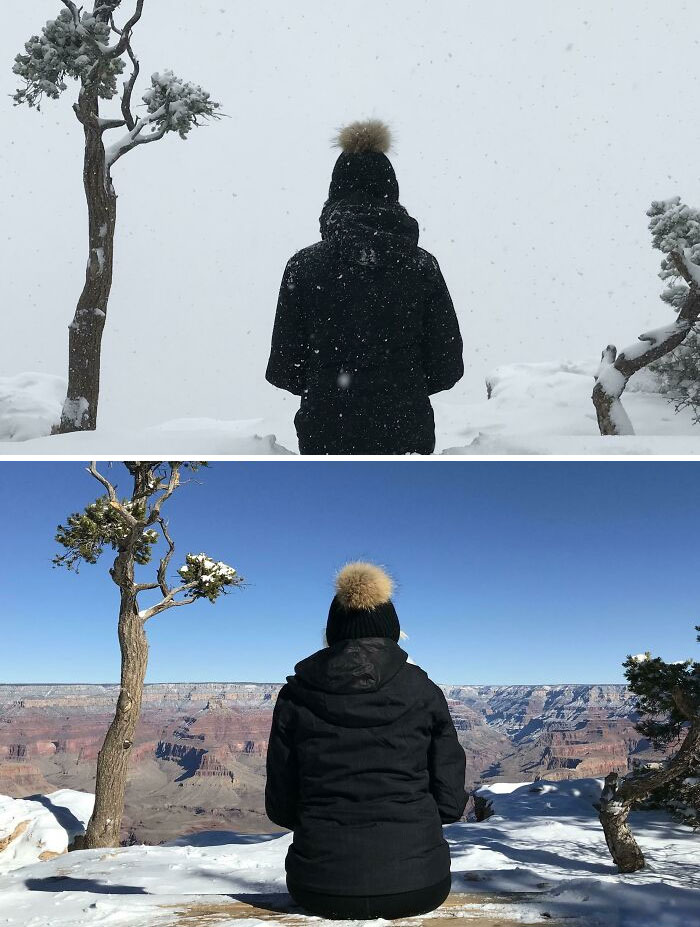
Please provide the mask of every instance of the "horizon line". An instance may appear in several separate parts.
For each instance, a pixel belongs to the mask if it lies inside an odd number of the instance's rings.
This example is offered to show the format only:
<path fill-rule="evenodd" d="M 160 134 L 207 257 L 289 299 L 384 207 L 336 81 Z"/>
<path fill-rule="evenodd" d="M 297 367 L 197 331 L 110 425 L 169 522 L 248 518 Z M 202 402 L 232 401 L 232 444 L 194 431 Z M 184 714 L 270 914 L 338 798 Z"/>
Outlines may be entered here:
<path fill-rule="evenodd" d="M 480 688 L 529 687 L 590 686 L 621 686 L 626 688 L 627 684 L 623 682 L 562 682 L 534 683 L 475 683 L 437 682 L 438 686 L 447 686 Z M 276 681 L 218 680 L 175 680 L 164 682 L 145 682 L 143 687 L 165 685 L 246 685 L 265 686 L 284 685 L 286 682 Z M 86 686 L 119 687 L 120 682 L 38 682 L 0 682 L 0 688 L 6 687 L 31 686 Z"/>

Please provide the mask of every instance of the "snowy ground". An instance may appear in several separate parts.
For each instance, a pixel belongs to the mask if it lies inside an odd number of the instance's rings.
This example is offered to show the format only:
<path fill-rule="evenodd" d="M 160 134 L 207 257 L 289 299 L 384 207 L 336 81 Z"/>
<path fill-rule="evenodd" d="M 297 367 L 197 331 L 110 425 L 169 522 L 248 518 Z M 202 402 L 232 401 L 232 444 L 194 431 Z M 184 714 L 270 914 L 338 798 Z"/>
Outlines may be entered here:
<path fill-rule="evenodd" d="M 484 925 L 578 923 L 587 927 L 690 927 L 698 922 L 700 907 L 699 836 L 657 813 L 636 814 L 632 824 L 649 862 L 643 873 L 620 877 L 608 856 L 592 803 L 600 790 L 599 780 L 584 779 L 558 783 L 514 784 L 499 783 L 482 790 L 493 801 L 494 815 L 482 823 L 452 825 L 444 830 L 452 851 L 453 892 L 447 904 L 429 917 L 412 919 L 415 924 L 456 916 Z M 26 832 L 15 838 L 24 844 L 21 869 L 17 852 L 8 855 L 11 843 L 0 854 L 0 925 L 11 927 L 89 927 L 93 925 L 144 927 L 151 925 L 230 925 L 243 921 L 252 926 L 267 921 L 298 927 L 310 919 L 291 904 L 284 885 L 284 858 L 291 835 L 246 835 L 224 832 L 210 832 L 182 838 L 168 845 L 78 852 L 41 862 L 31 862 L 39 853 L 37 813 L 44 821 L 43 834 L 56 828 L 50 810 L 38 805 L 31 839 Z M 63 807 L 61 814 L 84 820 L 89 810 L 89 796 L 64 790 L 48 798 Z M 0 834 L 14 830 L 31 803 L 4 799 L 0 803 Z"/>
<path fill-rule="evenodd" d="M 460 388 L 434 397 L 438 455 L 519 455 L 700 454 L 700 426 L 694 426 L 688 413 L 675 414 L 671 405 L 654 390 L 653 377 L 643 372 L 632 379 L 622 399 L 636 432 L 634 437 L 601 438 L 590 398 L 596 363 L 545 362 L 537 364 L 515 364 L 498 367 L 487 378 L 492 398 L 473 403 Z M 157 425 L 132 428 L 101 423 L 96 432 L 48 437 L 52 424 L 59 419 L 64 384 L 60 377 L 36 374 L 23 374 L 0 379 L 0 454 L 14 455 L 99 454 L 123 456 L 168 454 L 201 455 L 271 455 L 297 453 L 298 449 L 292 419 L 297 406 L 295 398 L 279 393 L 279 407 L 268 417 L 228 421 L 205 417 L 174 419 Z"/>

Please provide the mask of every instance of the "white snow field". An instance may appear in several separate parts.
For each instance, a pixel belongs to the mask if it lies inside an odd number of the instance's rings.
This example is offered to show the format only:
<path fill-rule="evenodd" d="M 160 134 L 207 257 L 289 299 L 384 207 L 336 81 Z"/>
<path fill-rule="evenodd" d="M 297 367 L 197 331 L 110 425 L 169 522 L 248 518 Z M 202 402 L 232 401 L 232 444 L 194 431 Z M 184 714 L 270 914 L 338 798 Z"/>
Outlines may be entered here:
<path fill-rule="evenodd" d="M 673 312 L 659 300 L 659 252 L 652 249 L 646 213 L 651 201 L 676 195 L 700 206 L 696 145 L 668 145 L 668 127 L 687 124 L 687 101 L 697 86 L 697 68 L 682 66 L 685 93 L 678 93 L 679 62 L 695 62 L 700 6 L 690 0 L 649 3 L 539 0 L 537 7 L 515 0 L 492 4 L 456 3 L 452 0 L 305 0 L 302 4 L 147 0 L 133 40 L 142 68 L 133 96 L 138 105 L 153 72 L 168 68 L 208 89 L 228 117 L 193 131 L 186 142 L 171 136 L 117 161 L 112 172 L 118 200 L 114 279 L 104 336 L 99 429 L 96 436 L 12 444 L 30 432 L 28 421 L 1 428 L 2 453 L 132 452 L 156 446 L 149 428 L 187 420 L 197 453 L 263 451 L 267 434 L 293 452 L 295 400 L 265 383 L 264 374 L 281 275 L 290 255 L 318 238 L 318 220 L 337 153 L 329 144 L 335 130 L 350 120 L 375 116 L 391 124 L 402 203 L 420 222 L 421 243 L 437 256 L 453 297 L 465 341 L 466 378 L 452 393 L 437 399 L 438 450 L 469 447 L 468 453 L 696 452 L 696 440 L 686 419 L 673 419 L 663 401 L 649 403 L 649 417 L 630 400 L 628 410 L 640 437 L 612 442 L 595 437 L 589 381 L 569 390 L 562 363 L 565 393 L 540 404 L 526 393 L 494 404 L 483 403 L 485 378 L 497 367 L 567 358 L 597 359 L 607 343 L 627 346 L 642 332 L 673 321 Z M 12 59 L 62 6 L 59 0 L 15 4 L 0 33 L 0 192 L 3 328 L 0 343 L 0 375 L 12 379 L 31 371 L 52 378 L 66 373 L 68 329 L 82 285 L 88 255 L 82 173 L 82 131 L 70 107 L 77 91 L 72 80 L 60 100 L 44 100 L 40 113 L 13 104 Z M 188 428 L 178 425 L 167 446 L 187 446 Z M 103 107 L 105 117 L 120 112 L 116 99 Z M 132 10 L 134 0 L 124 0 L 118 22 Z"/>
<path fill-rule="evenodd" d="M 635 429 L 635 436 L 600 437 L 591 398 L 596 363 L 545 362 L 536 364 L 512 364 L 497 368 L 487 378 L 491 397 L 471 403 L 460 389 L 433 397 L 437 437 L 436 453 L 452 455 L 605 455 L 700 454 L 700 426 L 693 425 L 690 412 L 675 414 L 672 406 L 655 390 L 654 377 L 644 370 L 634 376 L 621 399 Z M 232 421 L 209 418 L 180 418 L 152 426 L 101 426 L 94 432 L 47 436 L 60 415 L 62 380 L 57 377 L 29 374 L 0 380 L 0 455 L 30 455 L 88 453 L 123 455 L 134 454 L 282 455 L 299 453 L 293 423 L 294 401 L 285 403 L 274 416 Z"/>
<path fill-rule="evenodd" d="M 700 922 L 700 872 L 698 864 L 699 835 L 659 813 L 633 814 L 633 829 L 647 857 L 647 869 L 634 875 L 620 876 L 610 859 L 592 803 L 600 792 L 601 780 L 583 779 L 564 782 L 500 783 L 479 790 L 493 803 L 494 815 L 480 823 L 463 823 L 444 828 L 452 853 L 452 894 L 447 904 L 428 918 L 455 917 L 492 927 L 511 924 L 578 924 L 582 927 L 693 927 Z M 180 925 L 256 925 L 263 921 L 299 925 L 311 920 L 286 895 L 283 863 L 291 835 L 249 835 L 226 832 L 206 832 L 183 837 L 167 845 L 75 852 L 37 863 L 37 837 L 21 853 L 25 865 L 18 869 L 18 853 L 8 855 L 11 844 L 0 853 L 0 925 L 11 927 L 60 927 Z M 32 802 L 4 799 L 0 805 L 0 835 L 26 816 L 35 822 L 53 817 L 43 805 L 37 814 L 26 809 Z M 47 797 L 85 821 L 91 796 L 64 790 Z M 408 921 L 419 925 L 425 917 Z"/>

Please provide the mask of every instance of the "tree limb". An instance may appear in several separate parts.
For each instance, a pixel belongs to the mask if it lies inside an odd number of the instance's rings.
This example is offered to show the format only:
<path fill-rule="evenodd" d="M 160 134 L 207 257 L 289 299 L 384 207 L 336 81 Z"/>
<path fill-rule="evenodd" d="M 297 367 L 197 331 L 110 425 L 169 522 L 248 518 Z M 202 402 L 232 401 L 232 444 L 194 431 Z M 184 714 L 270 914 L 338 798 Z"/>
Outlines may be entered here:
<path fill-rule="evenodd" d="M 168 531 L 167 524 L 163 518 L 159 516 L 158 523 L 165 540 L 168 545 L 168 550 L 159 563 L 157 574 L 157 584 L 166 598 L 171 590 L 167 582 L 167 569 L 175 549 L 175 545 Z"/>
<path fill-rule="evenodd" d="M 696 723 L 691 726 L 678 751 L 667 765 L 660 769 L 623 779 L 616 791 L 614 797 L 616 801 L 626 803 L 643 798 L 656 789 L 677 778 L 697 760 L 700 744 L 700 723 Z"/>
<path fill-rule="evenodd" d="M 190 604 L 197 600 L 195 596 L 190 596 L 182 600 L 176 600 L 175 596 L 190 589 L 196 588 L 197 583 L 193 581 L 171 589 L 158 604 L 139 612 L 139 617 L 144 621 L 173 607 Z"/>
<path fill-rule="evenodd" d="M 104 54 L 109 58 L 115 58 L 121 56 L 127 49 L 130 40 L 132 28 L 137 24 L 141 17 L 143 9 L 144 0 L 137 0 L 135 11 L 122 29 L 120 37 L 117 43 Z"/>
<path fill-rule="evenodd" d="M 139 73 L 140 68 L 139 63 L 132 50 L 130 42 L 127 42 L 126 50 L 133 66 L 131 75 L 128 80 L 123 84 L 124 90 L 121 102 L 121 109 L 126 124 L 130 131 L 134 129 L 136 122 L 131 110 L 131 99 L 135 83 Z"/>
<path fill-rule="evenodd" d="M 160 139 L 166 134 L 168 127 L 166 121 L 157 131 L 145 136 L 141 135 L 143 129 L 165 114 L 165 107 L 160 107 L 158 110 L 135 122 L 134 126 L 126 136 L 111 146 L 106 150 L 106 164 L 109 169 L 119 158 L 139 145 L 156 141 Z"/>
<path fill-rule="evenodd" d="M 124 119 L 108 118 L 98 118 L 98 124 L 100 132 L 103 132 L 110 129 L 123 127 L 128 124 Z"/>
<path fill-rule="evenodd" d="M 80 25 L 80 14 L 78 9 L 75 3 L 70 0 L 60 0 L 68 9 L 71 13 L 74 23 L 76 26 Z"/>
<path fill-rule="evenodd" d="M 97 470 L 97 461 L 91 461 L 90 465 L 87 469 L 90 474 L 105 487 L 112 507 L 116 509 L 132 528 L 137 526 L 138 520 L 120 504 L 115 488 L 107 478 Z"/>
<path fill-rule="evenodd" d="M 687 720 L 692 721 L 700 722 L 700 708 L 694 705 L 686 693 L 679 687 L 675 687 L 671 693 L 674 703 L 679 711 Z"/>
<path fill-rule="evenodd" d="M 178 487 L 180 483 L 180 474 L 181 462 L 171 462 L 170 467 L 170 474 L 168 484 L 164 492 L 156 500 L 151 507 L 149 516 L 147 522 L 148 525 L 156 523 L 160 520 L 160 511 L 163 505 L 170 497 Z M 168 539 L 166 529 L 164 536 Z"/>
<path fill-rule="evenodd" d="M 639 335 L 638 342 L 618 353 L 614 345 L 609 345 L 603 350 L 592 396 L 601 435 L 618 435 L 622 433 L 634 433 L 620 402 L 620 397 L 633 374 L 674 350 L 683 342 L 700 317 L 700 288 L 688 270 L 682 255 L 675 251 L 670 254 L 680 273 L 690 284 L 682 307 L 675 321 L 669 325 Z"/>

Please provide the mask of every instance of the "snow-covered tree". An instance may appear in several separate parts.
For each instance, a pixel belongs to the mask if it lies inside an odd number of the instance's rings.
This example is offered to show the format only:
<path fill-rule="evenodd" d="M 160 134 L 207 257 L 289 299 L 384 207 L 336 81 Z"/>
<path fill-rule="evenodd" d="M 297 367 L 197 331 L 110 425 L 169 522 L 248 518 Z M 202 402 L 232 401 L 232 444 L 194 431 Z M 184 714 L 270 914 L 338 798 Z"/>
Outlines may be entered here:
<path fill-rule="evenodd" d="M 700 212 L 682 203 L 678 196 L 666 200 L 653 202 L 647 212 L 653 247 L 664 253 L 659 276 L 668 284 L 660 296 L 677 314 L 676 320 L 662 327 L 639 335 L 638 342 L 618 353 L 615 345 L 609 345 L 603 350 L 592 396 L 601 435 L 634 434 L 632 425 L 620 401 L 621 396 L 631 376 L 642 368 L 658 362 L 678 349 L 688 340 L 692 349 L 692 337 L 700 315 Z"/>
<path fill-rule="evenodd" d="M 700 765 L 700 663 L 691 659 L 671 663 L 646 653 L 628 656 L 624 666 L 629 690 L 636 696 L 636 708 L 640 717 L 635 726 L 640 733 L 649 738 L 655 747 L 675 751 L 663 762 L 636 769 L 620 781 L 617 773 L 610 773 L 606 778 L 598 809 L 610 853 L 621 872 L 633 872 L 645 867 L 644 856 L 628 825 L 628 815 L 636 805 L 669 786 L 679 787 Z"/>
<path fill-rule="evenodd" d="M 134 12 L 120 29 L 113 18 L 123 0 L 94 0 L 90 13 L 70 0 L 62 0 L 65 8 L 25 43 L 25 53 L 16 56 L 13 72 L 23 81 L 14 96 L 15 102 L 39 109 L 44 98 L 57 99 L 68 87 L 68 79 L 77 81 L 80 88 L 72 109 L 84 132 L 84 159 L 83 176 L 88 212 L 88 255 L 85 283 L 69 328 L 68 387 L 57 432 L 95 429 L 97 421 L 99 391 L 101 344 L 112 280 L 117 198 L 112 179 L 113 164 L 130 151 L 162 139 L 166 134 L 176 133 L 183 139 L 206 119 L 218 118 L 218 105 L 203 88 L 183 80 L 168 70 L 151 75 L 150 86 L 141 96 L 146 112 L 137 119 L 132 112 L 132 99 L 140 68 L 132 46 L 132 34 L 143 13 L 144 0 L 136 0 Z M 119 98 L 119 113 L 102 114 L 102 102 Z M 116 82 L 127 66 L 126 58 L 130 63 L 130 72 L 119 93 Z"/>
<path fill-rule="evenodd" d="M 203 599 L 214 603 L 232 587 L 240 585 L 243 581 L 234 568 L 203 554 L 186 553 L 185 562 L 177 569 L 178 579 L 173 586 L 168 574 L 175 547 L 162 511 L 163 506 L 181 485 L 183 470 L 196 470 L 202 462 L 152 461 L 123 462 L 131 478 L 131 492 L 128 498 L 120 499 L 115 485 L 101 472 L 93 460 L 88 471 L 105 489 L 105 494 L 79 512 L 71 514 L 57 530 L 56 539 L 64 550 L 53 559 L 55 564 L 77 571 L 82 563 L 96 564 L 105 550 L 110 549 L 116 552 L 109 574 L 119 589 L 118 635 L 121 653 L 121 682 L 115 713 L 98 756 L 94 808 L 85 835 L 76 841 L 75 848 L 118 846 L 123 812 L 127 770 L 135 729 L 139 718 L 148 657 L 148 643 L 145 626 L 149 619 L 172 608 L 189 605 Z M 149 564 L 158 543 L 165 549 L 150 580 L 138 581 L 135 567 Z M 159 594 L 157 600 L 148 606 L 140 606 L 139 597 L 150 592 Z"/>

